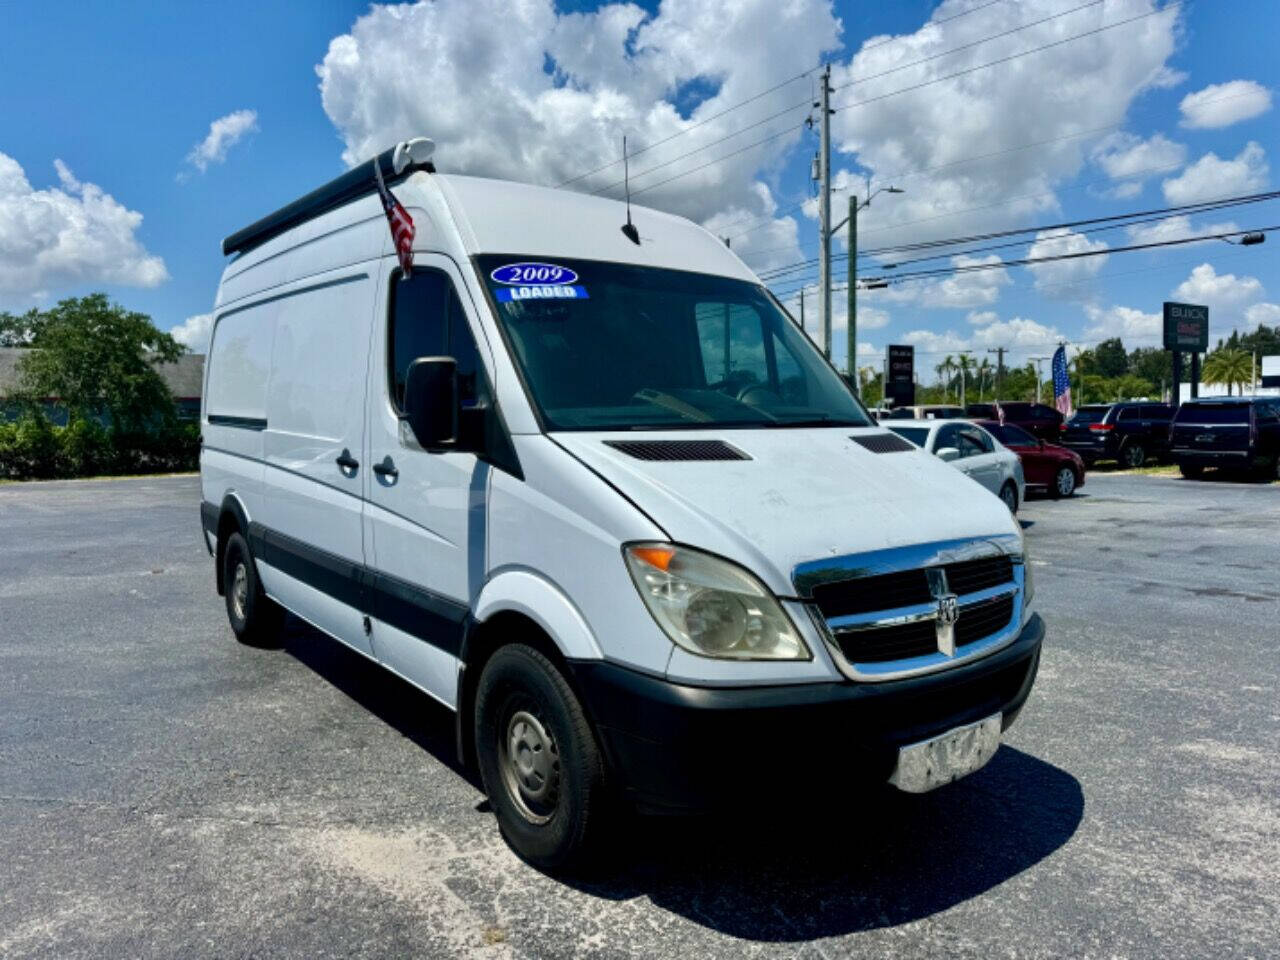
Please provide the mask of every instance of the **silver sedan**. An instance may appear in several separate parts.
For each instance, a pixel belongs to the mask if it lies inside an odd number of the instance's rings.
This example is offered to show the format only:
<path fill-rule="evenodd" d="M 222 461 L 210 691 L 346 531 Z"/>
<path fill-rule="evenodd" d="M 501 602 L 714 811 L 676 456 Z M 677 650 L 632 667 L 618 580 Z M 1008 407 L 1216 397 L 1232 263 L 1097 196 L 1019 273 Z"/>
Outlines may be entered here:
<path fill-rule="evenodd" d="M 916 445 L 948 462 L 1001 498 L 1014 514 L 1025 495 L 1025 480 L 1019 457 L 980 426 L 964 420 L 888 420 L 883 425 Z"/>

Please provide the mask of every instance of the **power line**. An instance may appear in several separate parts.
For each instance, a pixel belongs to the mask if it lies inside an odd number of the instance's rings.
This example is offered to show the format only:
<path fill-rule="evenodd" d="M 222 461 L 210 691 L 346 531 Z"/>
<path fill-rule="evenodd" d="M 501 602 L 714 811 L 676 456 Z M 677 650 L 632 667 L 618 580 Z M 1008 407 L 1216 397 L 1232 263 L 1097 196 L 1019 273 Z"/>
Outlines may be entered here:
<path fill-rule="evenodd" d="M 1185 214 L 1189 215 L 1271 200 L 1280 197 L 1280 190 L 1254 194 L 1220 198 L 1193 203 L 1105 216 L 984 233 L 859 251 L 859 258 L 890 253 L 912 252 L 1044 231 L 1114 223 L 1113 228 Z M 817 257 L 804 261 L 772 268 L 761 273 L 761 279 L 771 279 L 817 263 Z M 939 256 L 956 256 L 975 251 L 960 251 Z M 847 258 L 847 254 L 834 255 L 833 259 Z M 1083 233 L 1098 232 L 1095 230 L 1077 231 Z M 1028 241 L 1024 240 L 1010 245 L 1019 245 Z"/>
<path fill-rule="evenodd" d="M 998 65 L 1119 27 L 1179 7 L 1184 0 L 1176 0 L 1167 6 L 1105 25 L 1091 30 L 926 81 L 863 100 L 836 105 L 837 110 L 853 108 L 886 99 Z M 671 165 L 681 160 L 801 108 L 810 106 L 810 101 L 805 101 L 770 115 L 699 147 L 638 173 L 634 179 Z M 696 172 L 793 131 L 788 129 L 777 132 L 751 145 L 644 188 L 648 190 Z M 598 195 L 622 185 L 624 181 L 617 181 L 593 192 Z M 870 81 L 899 68 L 894 68 L 881 74 L 874 74 L 854 82 Z M 1081 8 L 1073 8 L 1057 16 L 1064 16 Z M 981 42 L 1006 35 L 998 34 Z M 633 194 L 643 191 L 632 190 Z"/>
<path fill-rule="evenodd" d="M 1118 122 L 974 156 L 930 167 L 897 173 L 890 176 L 878 176 L 872 182 L 900 181 L 917 176 L 1025 150 L 1089 136 L 1106 131 L 1124 127 L 1129 121 L 1128 117 Z M 1108 177 L 1064 187 L 1057 190 L 1006 198 L 991 204 L 951 211 L 933 217 L 910 221 L 879 229 L 887 230 L 1005 204 L 1084 188 L 1101 183 L 1139 180 L 1155 173 L 1166 172 L 1180 167 L 1181 163 L 1134 170 L 1122 177 Z M 807 199 L 768 216 L 757 218 L 744 218 L 726 226 L 747 223 L 747 227 L 730 236 L 736 239 L 769 224 L 803 207 Z M 1252 94 L 1242 93 L 1213 98 L 1205 104 L 1236 99 Z M 750 252 L 757 255 L 792 249 L 788 246 Z M 833 194 L 846 192 L 855 187 L 837 187 L 832 190 Z M 815 240 L 799 242 L 801 247 Z"/>
<path fill-rule="evenodd" d="M 821 69 L 823 65 L 818 64 L 763 91 L 736 103 L 710 116 L 697 121 L 666 137 L 630 153 L 630 159 L 673 140 L 731 112 L 758 100 Z M 969 15 L 992 6 L 1005 0 L 987 0 L 989 1 L 949 17 L 928 21 L 924 26 L 943 24 Z M 575 182 L 622 163 L 622 159 L 616 159 L 557 184 L 558 189 Z M 859 48 L 859 54 L 899 40 L 896 36 Z"/>

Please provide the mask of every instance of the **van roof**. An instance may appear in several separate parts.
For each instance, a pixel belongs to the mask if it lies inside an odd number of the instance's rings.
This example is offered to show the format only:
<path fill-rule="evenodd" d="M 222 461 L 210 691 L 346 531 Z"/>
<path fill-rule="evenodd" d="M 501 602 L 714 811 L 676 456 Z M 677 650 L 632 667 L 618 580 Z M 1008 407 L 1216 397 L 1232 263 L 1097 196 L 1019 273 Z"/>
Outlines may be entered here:
<path fill-rule="evenodd" d="M 469 253 L 506 253 L 532 256 L 611 261 L 755 279 L 738 257 L 707 230 L 687 219 L 650 208 L 632 205 L 631 218 L 642 240 L 637 246 L 621 232 L 627 218 L 626 203 L 617 200 L 531 184 L 451 174 L 439 174 L 414 180 L 418 185 L 439 187 L 463 234 L 463 241 Z"/>
<path fill-rule="evenodd" d="M 569 191 L 508 181 L 434 172 L 424 164 L 390 177 L 393 192 L 416 222 L 415 250 L 444 253 L 460 261 L 481 253 L 506 254 L 543 260 L 558 258 L 610 261 L 717 275 L 759 282 L 739 258 L 707 230 L 685 218 L 633 204 L 630 212 L 642 242 L 635 244 L 620 230 L 628 217 L 625 202 Z M 224 250 L 238 255 L 227 264 L 219 291 L 219 306 L 294 278 L 391 253 L 389 231 L 373 184 L 372 165 L 362 165 L 225 239 Z M 305 264 L 289 265 L 283 255 L 304 245 L 310 248 Z M 390 164 L 390 150 L 378 157 L 378 163 Z"/>

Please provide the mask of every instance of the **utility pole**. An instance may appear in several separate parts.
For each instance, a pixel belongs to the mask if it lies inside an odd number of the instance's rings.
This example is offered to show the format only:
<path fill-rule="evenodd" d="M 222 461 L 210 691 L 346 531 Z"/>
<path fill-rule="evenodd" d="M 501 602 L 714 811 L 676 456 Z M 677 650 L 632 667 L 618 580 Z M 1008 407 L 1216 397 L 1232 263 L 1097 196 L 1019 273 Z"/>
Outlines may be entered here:
<path fill-rule="evenodd" d="M 821 92 L 819 101 L 813 105 L 820 109 L 820 145 L 818 157 L 818 177 L 820 186 L 819 207 L 820 250 L 819 255 L 820 312 L 822 325 L 824 354 L 830 361 L 832 350 L 831 208 L 830 202 L 830 116 L 832 112 L 829 106 L 830 82 L 830 67 L 827 63 L 821 76 Z"/>
<path fill-rule="evenodd" d="M 805 291 L 804 287 L 801 287 L 800 292 L 799 307 L 800 319 L 802 331 L 806 331 L 805 314 Z"/>
<path fill-rule="evenodd" d="M 848 222 L 849 226 L 847 272 L 847 366 L 850 371 L 856 370 L 857 343 L 856 283 L 857 218 L 858 206 L 856 192 L 851 188 L 849 198 L 849 207 Z M 855 385 L 855 392 L 859 391 Z"/>
<path fill-rule="evenodd" d="M 1035 356 L 1028 358 L 1035 362 L 1037 371 L 1036 394 L 1036 403 L 1041 403 L 1042 385 L 1043 378 L 1041 364 L 1043 361 L 1050 360 L 1051 357 Z"/>
<path fill-rule="evenodd" d="M 999 401 L 1003 392 L 1004 378 L 1004 355 L 1007 348 L 1003 347 L 989 348 L 986 352 L 997 354 L 996 389 L 996 401 Z"/>

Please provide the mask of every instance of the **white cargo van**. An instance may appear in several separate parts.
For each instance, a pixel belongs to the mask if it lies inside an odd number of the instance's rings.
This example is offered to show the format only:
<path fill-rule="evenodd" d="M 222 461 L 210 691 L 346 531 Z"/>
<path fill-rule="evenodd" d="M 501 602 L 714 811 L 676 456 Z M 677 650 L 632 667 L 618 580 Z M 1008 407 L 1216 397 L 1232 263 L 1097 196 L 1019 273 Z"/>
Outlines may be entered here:
<path fill-rule="evenodd" d="M 368 163 L 227 239 L 203 394 L 202 525 L 234 632 L 246 643 L 269 642 L 285 609 L 408 681 L 454 711 L 462 760 L 476 764 L 505 837 L 526 859 L 551 868 L 585 854 L 618 798 L 647 811 L 701 810 L 799 800 L 806 782 L 880 781 L 921 792 L 981 767 L 1029 695 L 1043 639 L 1020 528 L 1001 501 L 950 466 L 875 424 L 838 375 L 746 266 L 709 232 L 681 218 L 637 207 L 632 242 L 623 204 L 576 193 L 436 172 L 417 141 L 374 159 L 417 225 L 411 276 L 400 269 Z"/>

